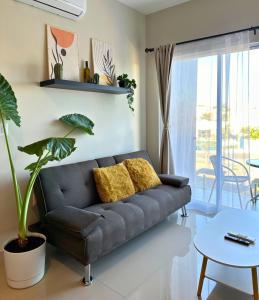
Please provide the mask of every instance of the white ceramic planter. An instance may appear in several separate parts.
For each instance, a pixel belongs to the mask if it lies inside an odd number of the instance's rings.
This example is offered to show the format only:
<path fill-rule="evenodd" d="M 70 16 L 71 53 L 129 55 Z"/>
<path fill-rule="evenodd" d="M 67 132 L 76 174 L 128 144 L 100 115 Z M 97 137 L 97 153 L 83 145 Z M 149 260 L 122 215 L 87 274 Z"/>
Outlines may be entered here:
<path fill-rule="evenodd" d="M 45 241 L 41 246 L 30 251 L 19 253 L 15 253 L 9 252 L 4 249 L 4 261 L 6 277 L 7 282 L 10 287 L 20 289 L 32 286 L 39 282 L 42 278 L 44 276 L 45 270 L 46 243 L 46 237 L 44 235 L 37 233 L 30 233 L 30 236 L 37 236 L 42 237 Z M 8 241 L 4 246 L 8 244 L 11 241 Z"/>

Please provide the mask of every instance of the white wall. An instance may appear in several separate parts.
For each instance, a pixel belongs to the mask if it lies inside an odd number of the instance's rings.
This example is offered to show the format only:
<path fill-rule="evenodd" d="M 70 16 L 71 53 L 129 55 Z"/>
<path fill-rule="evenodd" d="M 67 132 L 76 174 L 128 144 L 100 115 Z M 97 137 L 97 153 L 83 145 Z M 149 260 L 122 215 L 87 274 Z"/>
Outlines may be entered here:
<path fill-rule="evenodd" d="M 146 148 L 145 73 L 145 17 L 114 0 L 88 0 L 88 11 L 81 21 L 75 22 L 17 2 L 13 0 L 1 0 L 0 7 L 0 71 L 11 83 L 18 99 L 19 110 L 22 118 L 22 128 L 18 129 L 11 125 L 9 135 L 12 145 L 15 163 L 19 179 L 24 185 L 28 175 L 23 169 L 33 159 L 16 150 L 18 145 L 25 145 L 50 136 L 58 136 L 63 134 L 65 128 L 55 121 L 59 117 L 65 114 L 76 112 L 85 114 L 95 122 L 95 137 L 78 135 L 77 142 L 78 150 L 62 163 L 74 162 Z M 45 24 L 50 24 L 79 34 L 79 56 L 81 60 L 90 60 L 90 37 L 108 41 L 112 44 L 116 61 L 117 73 L 126 72 L 138 82 L 135 100 L 135 114 L 130 112 L 125 95 L 114 95 L 40 88 L 39 82 L 47 78 L 47 60 Z M 10 172 L 2 136 L 0 139 L 0 233 L 16 227 L 16 214 L 14 196 L 11 186 Z M 33 208 L 30 217 L 31 222 L 37 219 Z"/>
<path fill-rule="evenodd" d="M 154 47 L 172 42 L 179 42 L 226 32 L 253 26 L 259 25 L 259 0 L 192 0 L 189 2 L 147 16 L 146 28 L 147 32 L 147 47 Z M 157 85 L 157 81 L 155 73 L 154 54 L 147 54 L 146 74 L 147 74 L 146 84 L 147 90 L 147 147 L 152 159 L 158 163 L 159 147 L 159 109 Z"/>

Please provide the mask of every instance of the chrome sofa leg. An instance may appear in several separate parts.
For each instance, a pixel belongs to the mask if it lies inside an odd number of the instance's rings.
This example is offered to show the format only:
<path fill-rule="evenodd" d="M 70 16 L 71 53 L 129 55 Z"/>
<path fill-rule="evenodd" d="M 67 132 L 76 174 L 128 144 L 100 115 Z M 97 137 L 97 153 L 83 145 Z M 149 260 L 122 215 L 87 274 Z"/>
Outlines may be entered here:
<path fill-rule="evenodd" d="M 86 267 L 85 265 L 85 275 L 82 281 L 85 286 L 90 286 L 93 282 L 93 277 L 91 275 L 91 266 L 89 263 Z"/>
<path fill-rule="evenodd" d="M 184 217 L 182 218 L 187 217 L 188 217 L 186 207 L 184 206 L 181 208 L 182 212 L 181 217 Z"/>

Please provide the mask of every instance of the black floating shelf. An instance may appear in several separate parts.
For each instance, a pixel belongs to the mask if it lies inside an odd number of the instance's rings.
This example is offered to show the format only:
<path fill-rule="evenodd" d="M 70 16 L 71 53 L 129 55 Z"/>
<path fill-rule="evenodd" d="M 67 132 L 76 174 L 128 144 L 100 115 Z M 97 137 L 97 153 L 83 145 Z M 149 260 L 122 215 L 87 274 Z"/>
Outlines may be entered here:
<path fill-rule="evenodd" d="M 97 92 L 101 93 L 118 94 L 126 94 L 129 92 L 128 89 L 114 86 L 100 85 L 89 83 L 85 83 L 74 81 L 50 79 L 52 80 L 41 81 L 40 84 L 41 87 L 46 87 L 51 88 L 62 89 L 75 90 L 82 91 Z"/>

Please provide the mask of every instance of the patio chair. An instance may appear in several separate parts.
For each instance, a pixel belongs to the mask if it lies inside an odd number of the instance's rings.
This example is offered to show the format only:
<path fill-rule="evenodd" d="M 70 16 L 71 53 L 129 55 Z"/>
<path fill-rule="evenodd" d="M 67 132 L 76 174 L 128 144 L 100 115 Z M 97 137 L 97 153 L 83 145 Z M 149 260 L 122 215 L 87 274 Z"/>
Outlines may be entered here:
<path fill-rule="evenodd" d="M 252 200 L 253 203 L 257 203 L 256 202 L 259 197 L 258 191 L 259 185 L 259 178 L 256 178 L 252 180 L 251 185 L 253 189 L 254 187 L 254 198 Z"/>
<path fill-rule="evenodd" d="M 214 178 L 215 174 L 214 169 L 208 168 L 201 168 L 196 171 L 196 175 L 197 177 L 201 175 L 202 177 L 203 196 L 205 196 L 205 191 L 207 184 L 207 178 L 213 176 Z"/>
<path fill-rule="evenodd" d="M 235 183 L 237 187 L 238 195 L 241 209 L 243 208 L 239 184 L 243 183 L 248 182 L 251 196 L 251 198 L 254 198 L 252 188 L 251 186 L 250 175 L 245 165 L 237 161 L 227 157 L 222 157 L 222 163 L 221 167 L 222 177 L 222 188 L 225 182 L 226 183 Z M 239 169 L 243 169 L 245 174 L 246 175 L 237 175 L 236 172 L 227 165 L 224 164 L 224 161 L 228 161 L 229 163 L 230 161 L 233 166 L 235 164 L 239 166 Z M 210 156 L 210 160 L 213 166 L 215 174 L 216 174 L 216 155 L 212 155 L 214 156 Z M 211 190 L 209 201 L 210 202 L 216 182 L 216 176 Z M 226 171 L 232 175 L 226 175 Z"/>

